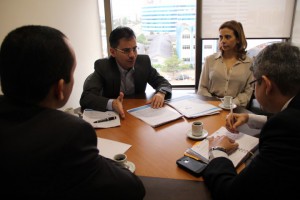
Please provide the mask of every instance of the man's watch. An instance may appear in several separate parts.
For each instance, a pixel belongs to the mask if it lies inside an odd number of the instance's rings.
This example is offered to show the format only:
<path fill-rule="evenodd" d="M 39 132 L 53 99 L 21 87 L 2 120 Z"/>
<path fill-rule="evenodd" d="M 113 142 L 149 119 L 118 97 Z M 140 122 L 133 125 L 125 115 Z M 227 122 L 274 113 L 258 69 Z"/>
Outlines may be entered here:
<path fill-rule="evenodd" d="M 158 92 L 160 92 L 166 95 L 167 93 L 165 90 L 161 89 L 159 89 Z"/>
<path fill-rule="evenodd" d="M 208 150 L 210 151 L 217 150 L 227 153 L 227 150 L 225 148 L 218 146 L 214 146 L 216 147 L 212 147 Z"/>

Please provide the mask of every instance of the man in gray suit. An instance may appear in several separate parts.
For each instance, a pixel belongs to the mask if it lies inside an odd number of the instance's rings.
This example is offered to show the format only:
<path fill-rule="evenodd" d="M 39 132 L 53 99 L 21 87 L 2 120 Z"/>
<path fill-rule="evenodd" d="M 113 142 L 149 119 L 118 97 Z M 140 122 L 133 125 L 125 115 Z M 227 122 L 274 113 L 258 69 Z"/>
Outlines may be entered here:
<path fill-rule="evenodd" d="M 161 108 L 164 104 L 165 95 L 170 95 L 172 90 L 171 84 L 152 67 L 149 56 L 145 55 L 137 55 L 137 45 L 135 33 L 128 27 L 118 27 L 112 31 L 109 38 L 111 56 L 107 58 L 96 60 L 94 67 L 95 71 L 87 77 L 83 87 L 83 92 L 81 96 L 80 103 L 82 109 L 87 108 L 102 111 L 113 110 L 119 113 L 123 119 L 125 115 L 122 104 L 123 97 L 129 95 L 145 93 L 147 83 L 157 91 L 147 103 L 151 103 L 152 108 Z"/>

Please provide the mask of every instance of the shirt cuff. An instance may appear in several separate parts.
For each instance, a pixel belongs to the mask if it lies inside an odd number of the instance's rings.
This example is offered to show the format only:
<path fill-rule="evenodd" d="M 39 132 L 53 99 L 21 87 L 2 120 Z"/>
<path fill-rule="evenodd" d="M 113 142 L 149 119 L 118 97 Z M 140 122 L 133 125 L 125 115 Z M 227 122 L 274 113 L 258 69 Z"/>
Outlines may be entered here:
<path fill-rule="evenodd" d="M 262 115 L 250 114 L 249 113 L 249 118 L 247 123 L 250 128 L 257 129 L 261 129 L 263 127 L 267 120 L 267 116 Z"/>
<path fill-rule="evenodd" d="M 159 89 L 158 92 L 160 92 L 166 95 L 167 93 L 167 91 L 163 89 Z"/>
<path fill-rule="evenodd" d="M 109 99 L 107 104 L 106 109 L 112 111 L 113 110 L 112 105 L 112 103 L 114 99 Z"/>
<path fill-rule="evenodd" d="M 209 160 L 211 160 L 218 157 L 224 157 L 228 158 L 228 154 L 220 150 L 212 150 L 210 151 L 209 152 Z"/>

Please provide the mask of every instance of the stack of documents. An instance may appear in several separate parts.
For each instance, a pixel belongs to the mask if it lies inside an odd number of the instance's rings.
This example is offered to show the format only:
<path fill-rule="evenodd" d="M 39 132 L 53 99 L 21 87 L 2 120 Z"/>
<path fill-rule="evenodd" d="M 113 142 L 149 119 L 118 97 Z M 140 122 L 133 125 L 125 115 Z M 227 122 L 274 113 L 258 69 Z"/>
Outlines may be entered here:
<path fill-rule="evenodd" d="M 177 98 L 176 98 L 166 102 L 167 104 L 171 106 L 184 116 L 188 118 L 194 118 L 207 115 L 211 115 L 219 113 L 222 109 L 218 107 L 208 103 L 196 97 L 192 96 L 185 96 Z"/>

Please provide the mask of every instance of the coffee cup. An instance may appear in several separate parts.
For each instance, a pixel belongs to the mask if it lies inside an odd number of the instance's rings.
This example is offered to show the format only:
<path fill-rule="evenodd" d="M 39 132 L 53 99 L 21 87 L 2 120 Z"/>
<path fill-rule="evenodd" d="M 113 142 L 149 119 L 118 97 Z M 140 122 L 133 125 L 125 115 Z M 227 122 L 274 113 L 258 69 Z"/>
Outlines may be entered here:
<path fill-rule="evenodd" d="M 224 107 L 226 108 L 230 108 L 231 104 L 232 106 L 233 97 L 231 96 L 225 96 L 222 98 L 220 98 Z"/>
<path fill-rule="evenodd" d="M 126 154 L 120 153 L 121 154 L 116 154 L 113 158 L 113 160 L 119 164 L 120 165 L 126 167 L 127 159 L 127 158 Z"/>
<path fill-rule="evenodd" d="M 203 122 L 197 121 L 196 121 L 192 123 L 192 135 L 196 137 L 198 137 L 202 136 L 203 132 Z"/>

